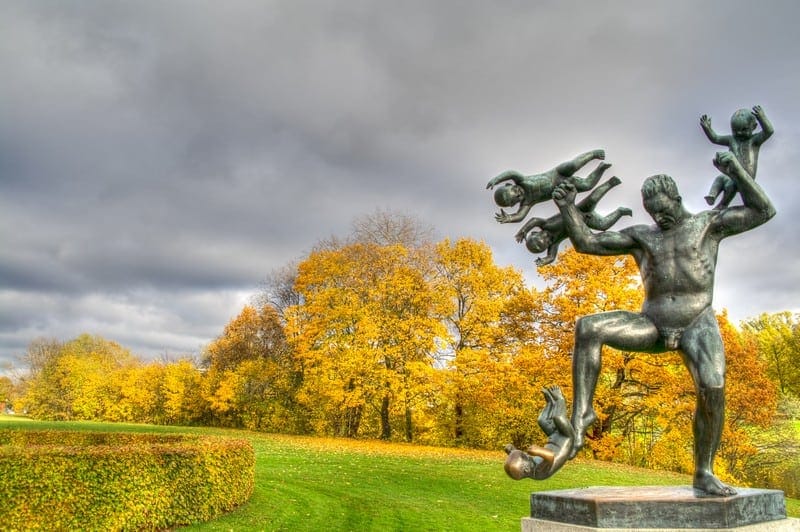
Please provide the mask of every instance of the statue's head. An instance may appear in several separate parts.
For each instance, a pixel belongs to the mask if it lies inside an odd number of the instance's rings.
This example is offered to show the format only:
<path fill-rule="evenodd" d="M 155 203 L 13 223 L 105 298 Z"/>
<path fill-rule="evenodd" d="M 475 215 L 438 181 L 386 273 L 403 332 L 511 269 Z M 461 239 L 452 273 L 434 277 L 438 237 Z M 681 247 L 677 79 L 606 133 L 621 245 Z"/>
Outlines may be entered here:
<path fill-rule="evenodd" d="M 524 196 L 524 192 L 520 186 L 509 183 L 504 186 L 496 188 L 494 192 L 494 198 L 497 205 L 503 207 L 510 207 L 520 202 Z"/>
<path fill-rule="evenodd" d="M 752 112 L 748 109 L 739 109 L 731 116 L 731 130 L 734 136 L 738 139 L 746 139 L 751 136 L 757 125 L 756 119 Z"/>
<path fill-rule="evenodd" d="M 534 229 L 527 233 L 525 240 L 526 248 L 532 253 L 540 253 L 546 250 L 552 242 L 552 239 L 550 233 L 536 229 Z"/>
<path fill-rule="evenodd" d="M 668 229 L 672 227 L 682 218 L 684 211 L 682 204 L 682 199 L 678 191 L 676 183 L 670 176 L 662 174 L 646 177 L 641 189 L 644 207 L 661 229 Z"/>

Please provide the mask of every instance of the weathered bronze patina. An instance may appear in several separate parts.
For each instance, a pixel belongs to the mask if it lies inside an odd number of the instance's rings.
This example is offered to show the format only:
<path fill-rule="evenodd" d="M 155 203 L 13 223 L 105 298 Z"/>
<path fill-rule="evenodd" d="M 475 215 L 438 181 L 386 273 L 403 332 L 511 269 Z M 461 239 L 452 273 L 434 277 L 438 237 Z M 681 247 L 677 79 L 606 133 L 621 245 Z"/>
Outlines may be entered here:
<path fill-rule="evenodd" d="M 693 425 L 695 469 L 693 487 L 706 496 L 733 496 L 736 491 L 714 476 L 713 464 L 723 429 L 725 402 L 725 354 L 717 322 L 712 307 L 714 279 L 719 244 L 723 239 L 752 229 L 766 222 L 776 214 L 772 203 L 753 177 L 758 146 L 773 131 L 760 106 L 755 106 L 751 117 L 763 127 L 761 134 L 753 135 L 753 127 L 746 123 L 747 132 L 737 132 L 727 141 L 732 151 L 716 153 L 713 164 L 741 195 L 743 205 L 729 206 L 730 197 L 713 209 L 695 214 L 686 210 L 674 179 L 664 174 L 647 177 L 641 188 L 644 208 L 656 223 L 652 225 L 636 225 L 617 231 L 606 229 L 594 233 L 583 202 L 576 205 L 576 184 L 569 179 L 560 179 L 553 188 L 552 197 L 560 212 L 558 221 L 578 252 L 596 255 L 631 255 L 640 269 L 646 299 L 640 312 L 612 311 L 581 317 L 576 324 L 572 374 L 574 394 L 570 427 L 556 421 L 563 407 L 552 389 L 545 392 L 548 401 L 542 416 L 553 419 L 542 427 L 548 438 L 545 452 L 534 446 L 527 453 L 507 445 L 506 471 L 513 478 L 545 478 L 553 474 L 582 448 L 587 430 L 597 419 L 592 403 L 600 370 L 602 346 L 608 346 L 625 351 L 657 353 L 678 349 L 694 381 L 697 399 Z M 709 121 L 705 115 L 700 122 L 713 142 L 723 143 L 720 137 L 712 136 Z M 625 213 L 618 210 L 615 222 Z"/>

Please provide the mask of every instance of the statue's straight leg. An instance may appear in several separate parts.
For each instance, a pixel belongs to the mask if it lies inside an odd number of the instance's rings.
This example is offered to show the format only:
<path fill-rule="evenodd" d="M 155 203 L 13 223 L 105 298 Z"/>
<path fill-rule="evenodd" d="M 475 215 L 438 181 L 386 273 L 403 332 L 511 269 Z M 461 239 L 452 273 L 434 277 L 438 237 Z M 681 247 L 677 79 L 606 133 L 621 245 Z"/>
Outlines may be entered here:
<path fill-rule="evenodd" d="M 647 317 L 640 314 L 624 311 L 612 311 L 583 317 L 577 321 L 575 332 L 575 344 L 573 354 L 573 401 L 572 424 L 575 430 L 575 439 L 572 456 L 584 445 L 584 436 L 588 428 L 597 418 L 592 406 L 592 402 L 601 366 L 601 352 L 604 344 L 618 349 L 634 351 L 652 351 L 658 342 L 659 334 L 655 326 Z"/>
<path fill-rule="evenodd" d="M 713 462 L 720 443 L 724 422 L 725 397 L 724 393 L 725 377 L 725 356 L 723 344 L 716 319 L 710 307 L 701 313 L 684 333 L 680 345 L 682 355 L 695 384 L 697 398 L 693 425 L 695 470 L 694 481 L 695 487 L 715 495 L 732 495 L 734 491 L 719 481 L 713 474 Z"/>

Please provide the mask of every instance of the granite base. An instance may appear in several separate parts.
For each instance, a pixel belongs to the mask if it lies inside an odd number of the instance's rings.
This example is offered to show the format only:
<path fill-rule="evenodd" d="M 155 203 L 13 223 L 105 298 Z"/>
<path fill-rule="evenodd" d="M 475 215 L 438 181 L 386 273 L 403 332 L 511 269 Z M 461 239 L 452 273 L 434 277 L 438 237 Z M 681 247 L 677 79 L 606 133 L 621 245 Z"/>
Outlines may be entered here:
<path fill-rule="evenodd" d="M 690 487 L 676 486 L 657 486 L 653 487 L 595 487 L 532 493 L 531 498 L 531 518 L 523 520 L 523 531 L 542 530 L 661 530 L 689 529 L 738 530 L 783 530 L 774 526 L 798 526 L 799 521 L 786 518 L 784 497 L 782 491 L 744 488 L 737 488 L 738 494 L 730 497 L 708 497 Z M 524 528 L 535 525 L 535 521 L 548 522 L 549 528 Z M 773 528 L 740 528 L 760 524 L 768 525 Z M 554 528 L 555 524 L 569 526 L 574 528 Z M 786 528 L 786 530 L 800 530 L 800 528 Z"/>

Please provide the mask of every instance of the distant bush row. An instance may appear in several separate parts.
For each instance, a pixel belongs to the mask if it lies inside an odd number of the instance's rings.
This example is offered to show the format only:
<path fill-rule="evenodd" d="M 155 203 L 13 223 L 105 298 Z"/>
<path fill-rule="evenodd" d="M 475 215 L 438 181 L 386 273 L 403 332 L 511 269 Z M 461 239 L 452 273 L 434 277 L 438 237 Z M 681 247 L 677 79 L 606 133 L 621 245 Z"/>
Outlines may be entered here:
<path fill-rule="evenodd" d="M 4 529 L 91 530 L 153 530 L 208 520 L 245 502 L 252 493 L 254 482 L 254 451 L 249 440 L 179 435 L 0 430 L 0 522 Z"/>

